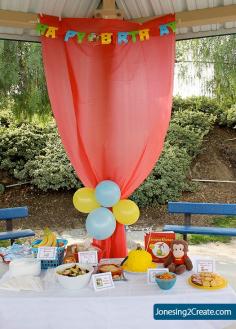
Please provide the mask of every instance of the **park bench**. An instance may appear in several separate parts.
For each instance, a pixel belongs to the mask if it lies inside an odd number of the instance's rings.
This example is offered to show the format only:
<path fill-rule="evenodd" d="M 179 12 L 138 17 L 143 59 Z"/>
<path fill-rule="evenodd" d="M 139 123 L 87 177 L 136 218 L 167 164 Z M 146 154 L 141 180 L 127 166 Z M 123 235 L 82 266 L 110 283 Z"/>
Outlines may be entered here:
<path fill-rule="evenodd" d="M 211 227 L 207 227 L 191 226 L 191 215 L 217 215 L 232 216 L 236 216 L 236 204 L 231 204 L 209 203 L 202 203 L 180 202 L 168 202 L 168 212 L 172 214 L 184 214 L 184 226 L 176 225 L 165 225 L 162 231 L 173 231 L 176 233 L 184 234 L 183 235 L 184 240 L 187 240 L 187 234 L 217 235 L 228 236 L 236 236 L 236 228 Z"/>
<path fill-rule="evenodd" d="M 11 240 L 11 244 L 13 243 L 15 239 L 23 238 L 33 236 L 35 235 L 35 232 L 29 229 L 21 230 L 13 230 L 13 220 L 27 217 L 28 215 L 28 208 L 26 207 L 17 207 L 15 208 L 4 208 L 0 209 L 0 221 L 5 221 L 6 223 L 6 232 L 0 232 L 0 240 Z"/>

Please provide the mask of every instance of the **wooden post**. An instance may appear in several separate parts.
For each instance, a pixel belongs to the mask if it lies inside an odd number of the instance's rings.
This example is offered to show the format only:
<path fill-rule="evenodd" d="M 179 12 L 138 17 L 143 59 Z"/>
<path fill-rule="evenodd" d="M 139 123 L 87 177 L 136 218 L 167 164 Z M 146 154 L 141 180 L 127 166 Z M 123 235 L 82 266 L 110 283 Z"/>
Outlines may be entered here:
<path fill-rule="evenodd" d="M 6 230 L 9 231 L 13 231 L 13 223 L 12 219 L 8 219 L 7 221 L 6 219 Z M 10 240 L 12 246 L 12 244 L 13 244 L 15 240 L 13 239 Z"/>
<path fill-rule="evenodd" d="M 115 0 L 103 0 L 102 4 L 102 8 L 100 9 L 95 10 L 94 15 L 95 18 L 116 19 L 123 19 L 123 14 L 122 10 L 116 8 L 116 5 Z"/>
<path fill-rule="evenodd" d="M 185 213 L 184 216 L 184 225 L 186 226 L 190 226 L 191 224 L 191 214 Z M 183 238 L 186 242 L 187 240 L 187 233 L 183 234 Z"/>

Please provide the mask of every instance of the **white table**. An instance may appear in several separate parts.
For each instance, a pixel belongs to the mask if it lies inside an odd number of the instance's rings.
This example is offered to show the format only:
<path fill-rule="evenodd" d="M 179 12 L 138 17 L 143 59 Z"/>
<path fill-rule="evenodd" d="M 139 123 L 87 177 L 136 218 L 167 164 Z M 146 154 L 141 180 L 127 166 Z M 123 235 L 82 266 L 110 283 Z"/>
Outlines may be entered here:
<path fill-rule="evenodd" d="M 82 328 L 89 329 L 150 329 L 154 328 L 177 329 L 200 329 L 219 329 L 228 327 L 233 322 L 225 321 L 157 321 L 153 320 L 153 304 L 159 303 L 236 303 L 236 295 L 233 289 L 229 286 L 223 290 L 213 291 L 205 291 L 191 287 L 187 283 L 187 279 L 190 274 L 189 272 L 178 277 L 176 284 L 173 289 L 166 291 L 161 290 L 155 285 L 148 285 L 146 282 L 146 276 L 141 274 L 127 274 L 128 281 L 116 282 L 114 289 L 95 293 L 91 285 L 79 291 L 70 291 L 63 288 L 55 281 L 48 281 L 45 286 L 46 290 L 40 293 L 32 292 L 16 292 L 0 291 L 0 329 L 67 329 L 71 328 L 78 329 Z M 51 272 L 47 272 L 47 277 L 49 277 Z"/>

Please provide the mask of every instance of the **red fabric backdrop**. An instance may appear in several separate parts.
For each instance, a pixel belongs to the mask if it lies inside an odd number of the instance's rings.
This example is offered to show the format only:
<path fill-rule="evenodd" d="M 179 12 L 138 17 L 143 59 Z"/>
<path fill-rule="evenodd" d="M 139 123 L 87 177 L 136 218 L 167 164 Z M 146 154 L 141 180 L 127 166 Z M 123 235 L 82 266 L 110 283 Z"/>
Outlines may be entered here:
<path fill-rule="evenodd" d="M 41 37 L 44 66 L 49 96 L 61 139 L 71 162 L 83 184 L 88 187 L 95 187 L 98 182 L 107 179 L 114 181 L 120 186 L 122 193 L 122 199 L 128 197 L 143 181 L 149 174 L 160 155 L 170 119 L 172 99 L 173 73 L 175 50 L 175 37 L 173 33 L 162 36 L 157 35 L 153 36 L 147 41 L 130 42 L 126 44 L 94 45 L 86 42 L 79 44 L 75 38 L 65 42 L 63 37 L 67 30 L 99 33 L 105 32 L 131 31 L 146 28 L 158 30 L 159 24 L 164 24 L 174 20 L 173 14 L 142 24 L 118 20 L 90 19 L 64 19 L 60 21 L 54 17 L 45 16 L 41 18 L 41 23 L 59 27 L 60 34 L 54 39 Z M 125 233 L 123 225 L 117 224 L 116 230 L 112 237 L 98 243 L 105 249 L 107 257 L 122 257 L 126 255 L 126 244 Z"/>

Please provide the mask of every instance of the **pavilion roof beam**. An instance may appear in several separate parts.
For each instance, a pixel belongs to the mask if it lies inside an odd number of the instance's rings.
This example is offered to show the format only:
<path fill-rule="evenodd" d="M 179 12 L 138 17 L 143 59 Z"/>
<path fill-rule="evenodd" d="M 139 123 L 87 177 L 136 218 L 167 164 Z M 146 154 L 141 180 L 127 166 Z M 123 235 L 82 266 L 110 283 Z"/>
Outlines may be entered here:
<path fill-rule="evenodd" d="M 225 6 L 209 8 L 187 11 L 179 12 L 175 13 L 177 26 L 178 28 L 189 27 L 212 24 L 223 24 L 223 23 L 236 21 L 236 5 L 228 5 L 230 6 Z M 145 17 L 132 19 L 132 21 L 142 23 L 149 20 L 156 18 L 155 16 L 151 17 Z"/>
<path fill-rule="evenodd" d="M 0 10 L 0 26 L 7 27 L 16 28 L 35 29 L 36 24 L 38 20 L 38 15 L 33 13 L 28 13 L 16 11 Z"/>
<path fill-rule="evenodd" d="M 180 12 L 176 13 L 176 20 L 178 28 L 212 24 L 221 24 L 227 22 L 231 22 L 236 21 L 236 5 L 230 5 L 228 6 L 216 7 L 212 8 L 200 9 L 197 10 Z M 7 27 L 29 29 L 35 29 L 36 24 L 38 20 L 38 15 L 33 13 L 28 13 L 13 11 L 0 10 L 0 26 Z M 104 0 L 102 9 L 98 9 L 95 13 L 100 13 L 100 17 L 109 18 L 122 17 L 122 12 L 115 7 L 115 0 Z M 142 17 L 140 18 L 136 18 L 131 20 L 140 23 L 156 18 L 154 17 Z M 119 14 L 117 17 L 117 12 Z"/>

